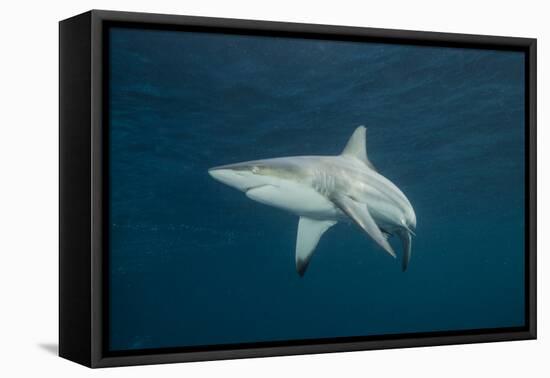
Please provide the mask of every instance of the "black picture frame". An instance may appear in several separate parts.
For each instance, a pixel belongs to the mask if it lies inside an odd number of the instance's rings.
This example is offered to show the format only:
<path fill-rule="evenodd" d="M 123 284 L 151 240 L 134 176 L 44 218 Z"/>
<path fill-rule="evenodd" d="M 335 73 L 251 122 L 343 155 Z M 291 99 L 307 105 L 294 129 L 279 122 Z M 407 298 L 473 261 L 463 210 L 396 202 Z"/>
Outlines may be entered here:
<path fill-rule="evenodd" d="M 300 354 L 332 352 L 532 339 L 536 337 L 536 39 L 334 26 L 121 12 L 94 10 L 59 22 L 59 127 L 60 211 L 59 240 L 59 355 L 89 367 L 101 367 Z M 109 330 L 107 310 L 109 292 L 106 278 L 108 245 L 107 210 L 108 167 L 107 96 L 108 72 L 106 68 L 108 42 L 106 30 L 114 24 L 145 28 L 180 30 L 204 30 L 210 32 L 236 33 L 407 44 L 521 51 L 525 53 L 525 126 L 526 176 L 525 299 L 526 327 L 469 331 L 436 332 L 389 336 L 357 337 L 285 342 L 274 342 L 193 348 L 160 349 L 110 353 L 105 346 Z"/>

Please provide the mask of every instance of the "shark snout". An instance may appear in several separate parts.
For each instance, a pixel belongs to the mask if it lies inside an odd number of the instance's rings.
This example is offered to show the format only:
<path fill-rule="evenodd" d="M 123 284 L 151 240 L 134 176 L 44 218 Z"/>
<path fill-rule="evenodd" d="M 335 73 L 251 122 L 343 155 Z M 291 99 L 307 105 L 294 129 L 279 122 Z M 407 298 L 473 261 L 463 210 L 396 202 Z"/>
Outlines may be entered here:
<path fill-rule="evenodd" d="M 232 176 L 230 175 L 236 174 L 232 171 L 227 169 L 219 168 L 209 168 L 208 171 L 209 175 L 215 179 L 222 182 L 230 177 Z"/>
<path fill-rule="evenodd" d="M 208 171 L 209 175 L 216 180 L 226 185 L 245 192 L 250 188 L 259 185 L 258 178 L 248 166 L 241 164 L 230 164 L 232 165 L 227 165 L 210 168 Z"/>

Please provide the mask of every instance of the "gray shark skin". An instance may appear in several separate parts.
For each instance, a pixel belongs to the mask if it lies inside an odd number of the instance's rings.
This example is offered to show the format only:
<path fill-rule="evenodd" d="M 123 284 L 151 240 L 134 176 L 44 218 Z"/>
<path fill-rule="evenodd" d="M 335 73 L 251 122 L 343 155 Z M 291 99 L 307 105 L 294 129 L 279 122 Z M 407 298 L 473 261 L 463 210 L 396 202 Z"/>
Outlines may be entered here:
<path fill-rule="evenodd" d="M 367 157 L 366 142 L 366 127 L 358 126 L 340 156 L 305 156 L 285 157 L 244 162 L 211 168 L 208 172 L 215 179 L 245 193 L 247 197 L 255 201 L 291 212 L 299 217 L 296 247 L 296 268 L 299 275 L 303 276 L 318 243 L 324 232 L 337 223 L 343 221 L 351 221 L 372 238 L 382 249 L 395 258 L 396 254 L 387 239 L 394 235 L 400 238 L 403 246 L 402 271 L 406 271 L 411 255 L 411 237 L 416 226 L 416 216 L 412 205 L 400 189 L 376 170 Z"/>

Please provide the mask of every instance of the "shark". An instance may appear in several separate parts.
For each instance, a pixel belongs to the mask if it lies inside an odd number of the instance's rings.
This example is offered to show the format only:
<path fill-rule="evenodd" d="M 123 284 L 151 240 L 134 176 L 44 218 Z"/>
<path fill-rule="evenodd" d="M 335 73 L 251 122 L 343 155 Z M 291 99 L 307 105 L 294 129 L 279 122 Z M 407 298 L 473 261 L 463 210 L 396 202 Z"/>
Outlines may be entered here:
<path fill-rule="evenodd" d="M 359 125 L 352 134 L 341 154 L 334 156 L 291 156 L 249 161 L 213 167 L 207 170 L 211 177 L 220 182 L 245 193 L 249 199 L 292 213 L 299 217 L 295 251 L 296 272 L 302 277 L 305 273 L 321 237 L 330 228 L 340 222 L 351 222 L 370 237 L 385 252 L 396 259 L 396 254 L 388 240 L 393 236 L 399 237 L 402 245 L 401 271 L 407 270 L 411 256 L 411 242 L 416 226 L 416 214 L 410 202 L 403 192 L 392 182 L 381 174 L 370 161 L 367 154 L 367 128 Z"/>

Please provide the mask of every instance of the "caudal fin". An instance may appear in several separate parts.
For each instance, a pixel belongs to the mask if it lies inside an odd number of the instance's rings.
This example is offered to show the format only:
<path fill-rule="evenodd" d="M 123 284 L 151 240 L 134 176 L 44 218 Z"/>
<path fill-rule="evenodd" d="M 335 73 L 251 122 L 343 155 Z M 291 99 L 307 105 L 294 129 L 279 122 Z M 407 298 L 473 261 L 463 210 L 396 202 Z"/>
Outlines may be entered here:
<path fill-rule="evenodd" d="M 403 231 L 399 233 L 402 242 L 403 248 L 402 266 L 402 270 L 403 272 L 407 270 L 411 257 L 411 232 L 408 230 L 403 230 Z"/>

